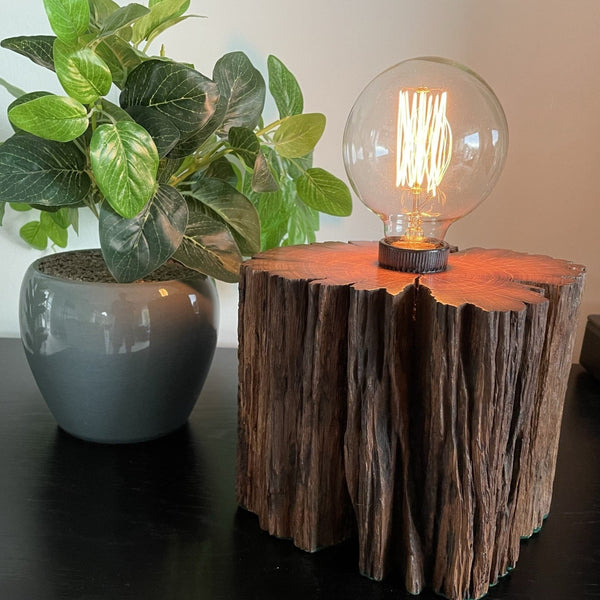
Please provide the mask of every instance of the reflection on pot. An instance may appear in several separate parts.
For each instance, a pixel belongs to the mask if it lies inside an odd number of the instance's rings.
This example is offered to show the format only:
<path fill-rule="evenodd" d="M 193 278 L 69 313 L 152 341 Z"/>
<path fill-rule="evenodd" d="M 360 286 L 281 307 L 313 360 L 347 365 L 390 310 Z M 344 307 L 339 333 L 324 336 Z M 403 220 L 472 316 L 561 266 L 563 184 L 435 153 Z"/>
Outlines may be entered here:
<path fill-rule="evenodd" d="M 125 293 L 120 293 L 118 298 L 113 303 L 111 308 L 112 310 L 113 321 L 110 333 L 110 339 L 113 353 L 118 354 L 123 345 L 126 353 L 131 352 L 135 340 L 134 329 L 135 325 L 134 320 L 134 306 L 132 302 L 128 301 Z"/>
<path fill-rule="evenodd" d="M 48 336 L 47 327 L 44 316 L 46 312 L 47 302 L 47 291 L 39 286 L 34 280 L 30 280 L 27 285 L 22 290 L 22 297 L 24 296 L 22 303 L 23 310 L 27 312 L 25 315 L 28 327 L 22 331 L 23 337 L 23 343 L 27 347 L 40 351 Z"/>

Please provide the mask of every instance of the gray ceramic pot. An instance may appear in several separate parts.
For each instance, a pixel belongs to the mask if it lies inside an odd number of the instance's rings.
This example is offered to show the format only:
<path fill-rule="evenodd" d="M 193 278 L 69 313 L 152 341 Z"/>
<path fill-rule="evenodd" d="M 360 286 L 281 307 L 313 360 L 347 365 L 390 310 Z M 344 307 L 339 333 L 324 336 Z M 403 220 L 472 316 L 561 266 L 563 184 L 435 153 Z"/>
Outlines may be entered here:
<path fill-rule="evenodd" d="M 130 443 L 157 438 L 177 429 L 185 423 L 196 401 L 209 369 L 216 345 L 218 314 L 218 304 L 214 284 L 206 278 L 125 284 L 76 282 L 47 275 L 38 270 L 42 258 L 31 265 L 25 275 L 21 289 L 20 310 L 21 335 L 26 355 L 40 391 L 60 427 L 73 435 L 86 440 L 108 443 Z"/>

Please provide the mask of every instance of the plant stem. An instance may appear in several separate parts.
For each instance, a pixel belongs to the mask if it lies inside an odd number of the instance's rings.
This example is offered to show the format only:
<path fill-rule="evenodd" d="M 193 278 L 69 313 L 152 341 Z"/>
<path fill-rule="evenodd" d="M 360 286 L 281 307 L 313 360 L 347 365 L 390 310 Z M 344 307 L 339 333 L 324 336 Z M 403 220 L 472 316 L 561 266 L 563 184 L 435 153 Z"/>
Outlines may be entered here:
<path fill-rule="evenodd" d="M 218 150 L 222 143 L 221 141 L 215 148 L 210 151 L 210 153 L 202 156 L 195 157 L 193 163 L 186 169 L 177 176 L 173 175 L 170 179 L 170 185 L 177 187 L 176 186 L 190 177 L 199 170 L 207 166 L 216 160 L 233 151 L 229 148 L 224 148 Z"/>
<path fill-rule="evenodd" d="M 97 112 L 95 108 L 95 107 L 92 109 L 91 120 L 92 131 L 95 131 L 97 126 Z"/>
<path fill-rule="evenodd" d="M 197 166 L 197 170 L 202 168 L 223 157 L 232 152 L 232 148 L 224 148 L 218 152 L 204 157 L 195 163 Z"/>
<path fill-rule="evenodd" d="M 307 169 L 301 164 L 296 161 L 296 159 L 288 158 L 287 160 L 297 168 L 297 169 L 303 173 L 306 173 Z"/>
<path fill-rule="evenodd" d="M 256 137 L 260 136 L 264 135 L 273 129 L 279 126 L 282 122 L 288 118 L 289 117 L 285 117 L 282 119 L 280 119 L 274 122 L 255 132 Z"/>

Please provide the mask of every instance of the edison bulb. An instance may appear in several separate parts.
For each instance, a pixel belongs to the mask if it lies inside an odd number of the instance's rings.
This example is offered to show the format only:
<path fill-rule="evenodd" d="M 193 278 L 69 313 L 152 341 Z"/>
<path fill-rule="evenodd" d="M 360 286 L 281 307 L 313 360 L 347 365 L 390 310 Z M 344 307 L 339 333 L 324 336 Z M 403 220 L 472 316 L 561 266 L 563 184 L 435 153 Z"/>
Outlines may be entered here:
<path fill-rule="evenodd" d="M 385 239 L 392 245 L 416 251 L 443 248 L 447 229 L 452 223 L 472 210 L 489 195 L 502 170 L 508 148 L 508 127 L 502 107 L 495 94 L 482 78 L 466 67 L 442 58 L 426 57 L 404 61 L 385 71 L 370 82 L 357 99 L 348 118 L 343 139 L 344 164 L 350 181 L 360 200 L 383 220 Z"/>

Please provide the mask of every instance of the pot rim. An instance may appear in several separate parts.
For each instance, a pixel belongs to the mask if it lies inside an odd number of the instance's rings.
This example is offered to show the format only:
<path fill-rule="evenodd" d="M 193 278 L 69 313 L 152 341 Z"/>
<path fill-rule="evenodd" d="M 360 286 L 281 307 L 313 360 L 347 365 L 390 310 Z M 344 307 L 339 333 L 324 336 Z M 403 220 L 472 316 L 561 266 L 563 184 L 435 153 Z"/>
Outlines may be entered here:
<path fill-rule="evenodd" d="M 111 282 L 101 281 L 82 281 L 46 273 L 40 270 L 39 265 L 46 259 L 56 256 L 70 254 L 76 254 L 84 252 L 101 252 L 100 248 L 82 248 L 80 249 L 65 250 L 42 256 L 30 263 L 29 268 L 35 271 L 39 276 L 50 279 L 75 285 L 96 286 L 104 286 L 113 287 L 118 286 L 129 287 L 134 285 L 139 286 L 158 287 L 162 287 L 166 284 L 187 284 L 190 282 L 201 280 L 213 285 L 215 288 L 212 278 L 199 272 L 188 278 L 182 278 L 147 281 L 145 280 L 137 280 L 133 282 L 119 282 L 115 280 Z M 191 269 L 189 270 L 194 273 Z"/>

